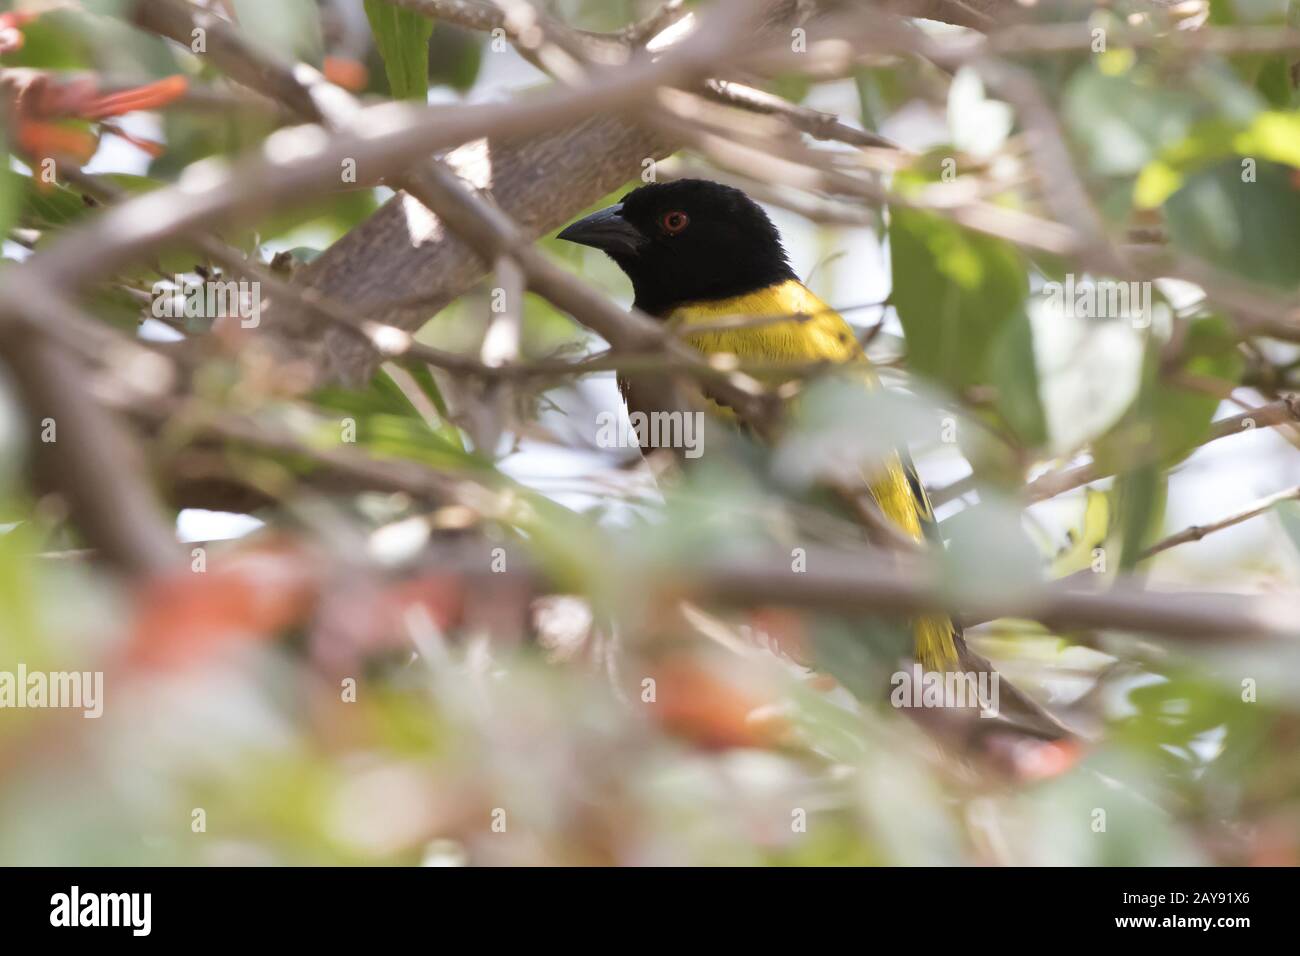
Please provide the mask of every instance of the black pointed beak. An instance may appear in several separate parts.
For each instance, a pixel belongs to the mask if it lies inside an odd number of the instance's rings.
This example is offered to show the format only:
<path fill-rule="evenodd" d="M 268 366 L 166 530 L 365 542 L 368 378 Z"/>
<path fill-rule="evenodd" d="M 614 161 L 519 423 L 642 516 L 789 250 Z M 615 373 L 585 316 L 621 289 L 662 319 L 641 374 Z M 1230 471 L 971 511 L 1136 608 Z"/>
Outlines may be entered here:
<path fill-rule="evenodd" d="M 635 227 L 621 216 L 623 205 L 619 203 L 576 221 L 558 233 L 557 238 L 592 247 L 612 254 L 635 255 L 646 240 Z"/>

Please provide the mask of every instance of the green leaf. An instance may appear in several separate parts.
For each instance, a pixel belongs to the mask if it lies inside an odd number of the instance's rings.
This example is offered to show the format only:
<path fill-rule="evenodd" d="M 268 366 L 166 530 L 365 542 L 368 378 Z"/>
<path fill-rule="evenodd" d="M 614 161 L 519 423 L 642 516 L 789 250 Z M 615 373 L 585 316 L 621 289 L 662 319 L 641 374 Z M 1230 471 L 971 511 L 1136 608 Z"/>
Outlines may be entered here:
<path fill-rule="evenodd" d="M 233 156 L 257 147 L 274 129 L 274 119 L 268 114 L 197 115 L 189 111 L 169 110 L 162 114 L 163 137 L 168 148 L 149 163 L 149 175 L 165 180 L 174 180 L 191 164 L 207 157 L 217 155 Z"/>
<path fill-rule="evenodd" d="M 913 640 L 910 628 L 896 620 L 868 617 L 847 621 L 840 618 L 827 617 L 816 620 L 813 629 L 813 652 L 819 669 L 833 676 L 861 701 L 873 701 L 887 683 L 897 661 L 911 653 Z"/>
<path fill-rule="evenodd" d="M 1182 140 L 1164 149 L 1159 157 L 1144 167 L 1134 186 L 1134 203 L 1141 208 L 1156 208 L 1184 185 L 1186 177 L 1195 171 L 1204 169 L 1233 155 L 1249 159 L 1254 162 L 1269 161 L 1300 168 L 1300 115 L 1288 112 L 1262 111 L 1252 116 L 1247 125 L 1220 118 L 1201 122 Z"/>
<path fill-rule="evenodd" d="M 1028 287 L 1026 264 L 1017 250 L 1008 243 L 978 235 L 928 213 L 895 209 L 889 229 L 893 283 L 892 299 L 906 335 L 909 365 L 915 371 L 958 390 L 987 380 L 987 358 L 996 336 L 1006 324 L 1021 314 Z"/>
<path fill-rule="evenodd" d="M 907 447 L 908 442 L 932 437 L 941 416 L 935 403 L 929 401 L 924 389 L 913 395 L 896 390 L 870 388 L 865 381 L 847 376 L 829 376 L 813 384 L 801 397 L 792 414 L 791 426 L 782 437 L 773 462 L 773 471 L 784 483 L 803 487 L 830 473 L 848 481 L 861 477 L 863 467 L 871 468 L 891 458 L 899 448 Z M 873 422 L 872 428 L 863 428 L 863 422 Z"/>
<path fill-rule="evenodd" d="M 315 400 L 321 408 L 335 410 L 354 418 L 357 423 L 357 441 L 373 450 L 438 466 L 483 467 L 483 461 L 466 453 L 458 428 L 445 420 L 432 428 L 397 384 L 382 370 L 376 373 L 366 390 L 326 388 L 315 393 Z M 441 415 L 446 416 L 446 406 L 428 370 L 410 370 L 411 376 L 430 399 Z"/>
<path fill-rule="evenodd" d="M 1097 443 L 1095 451 L 1098 462 L 1117 471 L 1147 463 L 1167 468 L 1182 460 L 1203 442 L 1210 429 L 1212 418 L 1220 403 L 1216 395 L 1175 384 L 1169 369 L 1162 374 L 1162 339 L 1152 335 L 1148 340 L 1143 358 L 1142 383 L 1133 405 L 1120 422 Z M 1232 330 L 1222 317 L 1212 315 L 1191 320 L 1184 340 L 1180 370 L 1197 379 L 1219 381 L 1226 390 L 1239 382 L 1245 364 L 1235 348 Z"/>
<path fill-rule="evenodd" d="M 1167 474 L 1154 465 L 1146 465 L 1125 473 L 1116 479 L 1114 494 L 1116 506 L 1120 555 L 1119 570 L 1124 573 L 1134 568 L 1142 551 L 1153 542 L 1162 524 L 1164 505 L 1167 492 Z"/>
<path fill-rule="evenodd" d="M 1233 138 L 1239 131 L 1239 125 L 1217 118 L 1196 124 L 1182 139 L 1163 148 L 1158 156 L 1142 169 L 1134 185 L 1133 202 L 1139 208 L 1153 209 L 1161 205 L 1184 184 L 1184 177 L 1189 173 L 1231 155 Z"/>
<path fill-rule="evenodd" d="M 1159 459 L 1167 465 L 1179 461 L 1200 445 L 1208 434 L 1213 416 L 1221 401 L 1214 395 L 1173 385 L 1165 375 L 1152 388 L 1150 408 L 1156 431 Z M 1182 366 L 1187 375 L 1200 380 L 1217 381 L 1227 390 L 1239 383 L 1244 367 L 1244 360 L 1236 347 L 1233 329 L 1222 316 L 1212 315 L 1190 320 L 1182 351 L 1186 358 Z"/>
<path fill-rule="evenodd" d="M 22 522 L 0 535 L 0 639 L 0 666 L 8 670 L 24 659 L 31 666 L 46 657 L 40 617 L 41 610 L 38 587 L 38 567 L 32 559 L 40 548 L 32 522 Z"/>
<path fill-rule="evenodd" d="M 1267 100 L 1270 105 L 1278 109 L 1288 109 L 1293 105 L 1294 93 L 1290 79 L 1290 64 L 1287 57 L 1280 55 L 1266 57 L 1260 65 L 1255 82 L 1255 88 Z"/>
<path fill-rule="evenodd" d="M 324 49 L 320 10 L 315 0 L 278 0 L 270 4 L 263 0 L 233 0 L 242 31 L 262 48 L 293 59 L 320 64 Z"/>
<path fill-rule="evenodd" d="M 444 84 L 459 92 L 467 92 L 472 88 L 479 74 L 483 57 L 484 36 L 476 32 L 459 28 L 444 23 L 431 37 L 429 53 L 429 80 L 432 85 Z"/>
<path fill-rule="evenodd" d="M 427 98 L 429 43 L 433 28 L 432 20 L 381 0 L 365 0 L 365 8 L 377 46 L 384 61 L 391 94 L 395 99 L 414 99 L 423 101 Z"/>
<path fill-rule="evenodd" d="M 1171 241 L 1175 248 L 1197 255 L 1248 279 L 1291 292 L 1300 286 L 1300 205 L 1300 192 L 1293 183 L 1294 170 L 1278 164 L 1231 158 L 1193 175 L 1165 204 Z"/>
<path fill-rule="evenodd" d="M 426 395 L 433 403 L 439 414 L 445 418 L 449 415 L 444 399 L 429 367 L 424 365 L 407 369 L 408 373 Z M 453 429 L 455 442 L 463 449 L 464 445 L 460 438 L 459 432 Z"/>
<path fill-rule="evenodd" d="M 361 390 L 328 387 L 318 391 L 313 395 L 317 404 L 322 410 L 335 410 L 363 420 L 371 418 L 385 417 L 409 419 L 414 422 L 423 422 L 420 412 L 385 371 L 376 372 L 368 388 Z"/>
<path fill-rule="evenodd" d="M 1097 175 L 1120 176 L 1135 174 L 1165 146 L 1184 139 L 1198 115 L 1198 101 L 1189 94 L 1139 83 L 1131 74 L 1116 76 L 1104 75 L 1090 66 L 1077 72 L 1066 89 L 1063 102 L 1063 117 L 1072 135 L 1084 146 L 1090 167 Z"/>
<path fill-rule="evenodd" d="M 991 345 L 988 359 L 989 377 L 997 387 L 997 410 L 1024 445 L 1031 448 L 1045 445 L 1048 439 L 1048 427 L 1039 389 L 1039 378 L 1034 350 L 1032 325 L 1026 315 L 1018 314 L 1002 328 Z"/>
<path fill-rule="evenodd" d="M 1283 528 L 1299 553 L 1300 551 L 1300 502 L 1294 501 L 1280 502 L 1275 508 Z"/>
<path fill-rule="evenodd" d="M 907 100 L 909 92 L 896 69 L 875 68 L 859 70 L 855 77 L 855 85 L 858 97 L 860 119 L 865 129 L 874 130 Z"/>
<path fill-rule="evenodd" d="M 1121 570 L 1130 570 L 1160 530 L 1168 482 L 1166 469 L 1186 457 L 1203 442 L 1220 401 L 1215 395 L 1173 384 L 1162 356 L 1164 341 L 1155 335 L 1149 337 L 1144 357 L 1142 386 L 1131 410 L 1119 424 L 1096 444 L 1096 460 L 1121 472 L 1116 481 L 1114 498 Z M 1212 315 L 1191 320 L 1183 344 L 1181 370 L 1198 379 L 1219 380 L 1228 388 L 1238 382 L 1244 363 L 1236 350 L 1231 328 L 1222 317 Z"/>
<path fill-rule="evenodd" d="M 378 455 L 420 462 L 436 468 L 450 469 L 461 468 L 483 470 L 490 467 L 489 463 L 465 453 L 453 426 L 446 425 L 435 430 L 422 420 L 401 416 L 379 414 L 369 416 L 358 423 L 357 440 Z"/>
<path fill-rule="evenodd" d="M 5 54 L 5 66 L 71 71 L 95 68 L 93 48 L 89 37 L 78 25 L 86 16 L 79 11 L 63 10 L 52 10 L 24 24 L 22 28 L 23 42 L 21 47 Z"/>
<path fill-rule="evenodd" d="M 1085 492 L 1084 504 L 1079 520 L 1067 529 L 1067 543 L 1052 555 L 1051 578 L 1063 578 L 1070 574 L 1092 567 L 1094 560 L 1093 551 L 1104 544 L 1109 534 L 1111 519 L 1111 502 L 1109 493 L 1089 488 Z"/>
<path fill-rule="evenodd" d="M 1300 169 L 1300 114 L 1292 112 L 1266 111 L 1255 116 L 1249 127 L 1235 138 L 1233 144 L 1238 154 L 1283 163 Z"/>
<path fill-rule="evenodd" d="M 9 192 L 20 201 L 17 224 L 53 235 L 57 230 L 77 221 L 99 208 L 86 200 L 81 192 L 56 183 L 39 185 L 30 177 L 11 170 L 0 170 L 0 192 Z M 181 241 L 160 250 L 153 261 L 140 263 L 119 273 L 120 279 L 142 281 L 150 285 L 160 274 L 169 275 L 190 271 L 203 257 Z M 144 177 L 115 173 L 104 176 L 117 186 L 131 193 L 141 193 L 157 187 L 159 183 Z M 49 241 L 49 234 L 42 241 Z"/>
<path fill-rule="evenodd" d="M 22 25 L 23 45 L 18 49 L 7 52 L 4 57 L 4 67 L 30 67 L 64 72 L 93 71 L 101 75 L 142 78 L 161 77 L 177 72 L 177 57 L 162 38 L 135 28 L 126 22 L 122 0 L 112 3 L 101 1 L 93 3 L 69 4 L 44 4 L 39 16 Z M 6 2 L 5 9 L 11 9 L 16 4 Z"/>
<path fill-rule="evenodd" d="M 0 168 L 6 172 L 0 176 L 0 237 L 6 237 L 10 228 L 16 222 L 22 203 L 22 177 L 9 171 L 9 154 L 3 138 L 3 131 L 0 131 Z"/>
<path fill-rule="evenodd" d="M 783 73 L 772 77 L 768 84 L 768 91 L 792 103 L 801 103 L 807 96 L 812 86 L 812 82 L 804 75 L 796 73 Z"/>
<path fill-rule="evenodd" d="M 308 203 L 298 204 L 293 208 L 277 211 L 238 235 L 241 243 L 251 249 L 256 236 L 263 241 L 276 240 L 290 242 L 294 245 L 327 246 L 372 213 L 378 206 L 375 192 L 368 188 L 318 196 Z"/>
<path fill-rule="evenodd" d="M 72 224 L 96 208 L 87 202 L 82 193 L 58 183 L 37 185 L 33 178 L 10 169 L 0 170 L 0 191 L 8 191 L 18 205 L 16 210 L 17 222 L 27 227 L 45 231 Z M 158 183 L 145 177 L 126 174 L 109 174 L 105 177 L 115 185 L 131 193 L 141 193 L 157 187 Z"/>
<path fill-rule="evenodd" d="M 948 545 L 940 555 L 946 592 L 958 599 L 975 599 L 987 593 L 1009 594 L 1021 592 L 1037 583 L 1042 578 L 1042 560 L 1038 549 L 1025 531 L 1021 507 L 1009 500 L 988 494 L 980 502 L 955 514 L 941 523 L 940 529 Z"/>
<path fill-rule="evenodd" d="M 83 216 L 89 208 L 79 194 L 59 184 L 51 184 L 39 190 L 31 177 L 7 169 L 0 172 L 0 179 L 6 183 L 6 191 L 19 200 L 18 224 L 42 231 L 63 226 Z"/>
<path fill-rule="evenodd" d="M 1287 16 L 1288 0 L 1210 0 L 1210 23 L 1227 25 L 1232 24 L 1283 23 Z"/>

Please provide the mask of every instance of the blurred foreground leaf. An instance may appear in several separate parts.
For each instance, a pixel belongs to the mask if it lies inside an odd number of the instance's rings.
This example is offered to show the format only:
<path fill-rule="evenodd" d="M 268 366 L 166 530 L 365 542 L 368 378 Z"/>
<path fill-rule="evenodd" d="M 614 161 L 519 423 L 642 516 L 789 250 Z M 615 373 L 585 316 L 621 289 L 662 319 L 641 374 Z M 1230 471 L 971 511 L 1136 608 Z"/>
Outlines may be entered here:
<path fill-rule="evenodd" d="M 1165 203 L 1171 239 L 1176 247 L 1199 256 L 1244 277 L 1291 292 L 1300 286 L 1300 189 L 1295 168 L 1234 157 L 1194 175 Z"/>
<path fill-rule="evenodd" d="M 988 355 L 1000 331 L 1021 312 L 1028 287 L 1025 263 L 1014 247 L 1001 241 L 980 236 L 935 215 L 894 208 L 889 231 L 893 281 L 892 299 L 906 335 L 910 368 L 957 391 L 989 380 Z"/>
<path fill-rule="evenodd" d="M 396 6 L 383 0 L 366 0 L 365 8 L 376 43 L 383 58 L 392 96 L 397 99 L 413 99 L 424 101 L 427 97 L 429 42 L 433 29 L 433 21 L 429 18 Z"/>

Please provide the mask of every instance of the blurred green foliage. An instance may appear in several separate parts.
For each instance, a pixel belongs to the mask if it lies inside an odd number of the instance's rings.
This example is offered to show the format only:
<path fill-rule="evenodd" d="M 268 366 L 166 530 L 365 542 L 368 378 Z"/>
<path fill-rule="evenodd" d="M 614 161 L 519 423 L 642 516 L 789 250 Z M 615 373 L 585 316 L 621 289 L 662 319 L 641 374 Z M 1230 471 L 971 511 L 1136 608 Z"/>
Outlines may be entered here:
<path fill-rule="evenodd" d="M 374 34 L 376 44 L 383 59 L 391 93 L 394 98 L 426 100 L 428 82 L 429 41 L 434 25 L 430 19 L 380 0 L 365 0 L 365 10 Z"/>
<path fill-rule="evenodd" d="M 0 393 L 0 666 L 104 671 L 105 717 L 53 710 L 0 710 L 0 838 L 0 863 L 952 865 L 1001 862 L 1072 866 L 1300 862 L 1300 662 L 1289 648 L 1194 645 L 1115 630 L 1057 630 L 1003 620 L 967 632 L 1021 686 L 1078 721 L 1095 741 L 1054 774 L 985 776 L 887 704 L 886 692 L 909 638 L 899 621 L 844 613 L 714 613 L 669 602 L 654 588 L 754 554 L 863 543 L 861 529 L 817 495 L 818 480 L 910 445 L 927 480 L 960 459 L 974 467 L 976 492 L 943 511 L 943 580 L 954 596 L 1012 593 L 1046 577 L 1095 571 L 1095 549 L 1118 555 L 1101 574 L 1146 570 L 1168 587 L 1294 593 L 1300 550 L 1300 505 L 1279 504 L 1247 554 L 1202 545 L 1200 563 L 1138 557 L 1169 525 L 1179 479 L 1230 394 L 1266 359 L 1295 372 L 1294 349 L 1245 349 L 1229 315 L 1157 287 L 1150 314 L 1078 315 L 1046 305 L 1044 289 L 1074 268 L 916 207 L 888 211 L 889 307 L 868 349 L 905 388 L 871 392 L 833 378 L 809 385 L 773 446 L 711 429 L 701 466 L 628 491 L 624 463 L 589 441 L 591 401 L 617 402 L 609 376 L 479 389 L 423 368 L 297 395 L 244 344 L 201 357 L 191 408 L 147 439 L 153 465 L 237 473 L 266 494 L 252 513 L 270 525 L 248 547 L 262 562 L 238 587 L 220 574 L 142 593 L 73 553 L 81 543 L 60 501 L 36 496 L 24 470 L 31 433 L 5 378 Z M 1114 50 L 1026 64 L 1058 110 L 1082 178 L 1115 231 L 1159 224 L 1173 251 L 1283 294 L 1300 287 L 1300 113 L 1285 55 L 1171 57 L 1161 50 Z M 767 88 L 819 108 L 838 95 L 841 113 L 883 131 L 904 112 L 922 110 L 942 131 L 889 184 L 918 205 L 952 168 L 1005 208 L 1036 211 L 1015 111 L 966 75 L 900 60 L 857 68 L 839 85 L 785 72 Z M 367 93 L 421 101 L 438 85 L 469 97 L 538 82 L 532 68 L 486 60 L 485 38 L 370 0 L 364 54 L 315 2 L 234 2 L 241 24 L 263 44 L 317 65 L 339 52 L 372 66 Z M 211 65 L 110 18 L 114 3 L 42 13 L 2 64 L 145 80 L 177 74 L 224 91 Z M 284 449 L 222 446 L 196 438 L 204 407 L 272 423 L 308 447 L 427 466 L 491 499 L 482 512 L 332 486 L 320 461 Z M 96 130 L 112 182 L 135 194 L 175 180 L 198 162 L 257 150 L 281 120 L 266 110 L 177 106 L 160 114 L 161 155 L 134 153 L 109 131 Z M 367 218 L 388 195 L 370 188 L 338 191 L 221 234 L 260 261 L 285 248 L 301 264 Z M 36 250 L 101 210 L 67 185 L 41 183 L 0 152 L 0 229 L 37 230 Z M 498 585 L 447 578 L 439 560 L 470 540 L 499 550 L 506 569 L 539 568 L 557 593 L 583 596 L 563 626 L 542 626 L 504 572 Z M 155 280 L 210 267 L 179 243 L 85 297 L 96 316 L 126 331 L 141 323 L 139 297 Z M 1025 478 L 1085 450 L 1116 479 L 1072 498 L 1055 521 L 1013 499 Z M 595 351 L 596 338 L 546 302 L 530 296 L 522 308 L 521 361 Z M 471 356 L 482 350 L 490 289 L 480 285 L 429 319 L 419 340 Z M 582 505 L 508 477 L 523 455 L 586 454 Z M 500 401 L 526 451 L 476 447 L 460 410 Z M 545 253 L 623 300 L 627 284 L 604 257 L 543 237 Z M 584 29 L 619 29 L 646 5 L 578 2 L 552 11 Z M 1212 0 L 1212 23 L 1280 23 L 1285 9 L 1275 0 Z M 873 232 L 816 228 L 793 251 L 875 242 Z M 859 276 L 829 267 L 814 274 L 839 304 L 860 301 Z M 1271 489 L 1296 478 L 1288 463 L 1262 455 L 1249 474 Z M 210 543 L 213 571 L 238 564 L 240 547 Z M 272 614 L 310 576 L 303 608 Z M 1200 499 L 1195 514 L 1213 518 L 1219 503 Z"/>

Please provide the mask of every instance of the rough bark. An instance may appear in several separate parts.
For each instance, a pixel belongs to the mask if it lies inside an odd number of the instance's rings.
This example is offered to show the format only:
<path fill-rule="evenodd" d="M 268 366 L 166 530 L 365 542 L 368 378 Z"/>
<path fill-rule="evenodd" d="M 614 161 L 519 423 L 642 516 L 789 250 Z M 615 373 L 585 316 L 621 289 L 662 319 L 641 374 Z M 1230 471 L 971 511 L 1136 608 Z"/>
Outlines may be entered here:
<path fill-rule="evenodd" d="M 400 193 L 298 274 L 297 281 L 354 307 L 368 318 L 412 331 L 479 280 L 490 267 L 458 238 L 428 224 Z M 578 124 L 523 141 L 492 143 L 490 195 L 532 238 L 562 226 L 579 211 L 641 173 L 644 158 L 663 158 L 679 147 L 666 134 L 637 125 L 627 116 L 595 116 Z M 376 365 L 375 355 L 353 337 L 339 331 L 292 322 L 295 352 L 307 358 L 324 377 L 355 384 L 367 379 Z M 1022 11 L 1014 0 L 890 0 L 886 5 L 902 14 L 979 28 L 1018 19 Z M 770 22 L 803 22 L 801 4 L 782 1 L 774 5 Z"/>
<path fill-rule="evenodd" d="M 369 318 L 412 331 L 479 280 L 490 267 L 470 247 L 454 235 L 432 226 L 432 214 L 412 207 L 413 201 L 399 193 L 366 221 L 350 231 L 297 276 L 298 281 L 356 309 Z M 616 116 L 599 116 L 527 141 L 492 143 L 488 151 L 493 199 L 532 239 L 560 227 L 579 211 L 639 174 L 645 158 L 663 159 L 674 147 L 666 138 Z M 352 383 L 365 378 L 373 367 L 373 353 L 354 337 L 338 330 L 323 330 L 324 358 L 331 374 Z"/>

